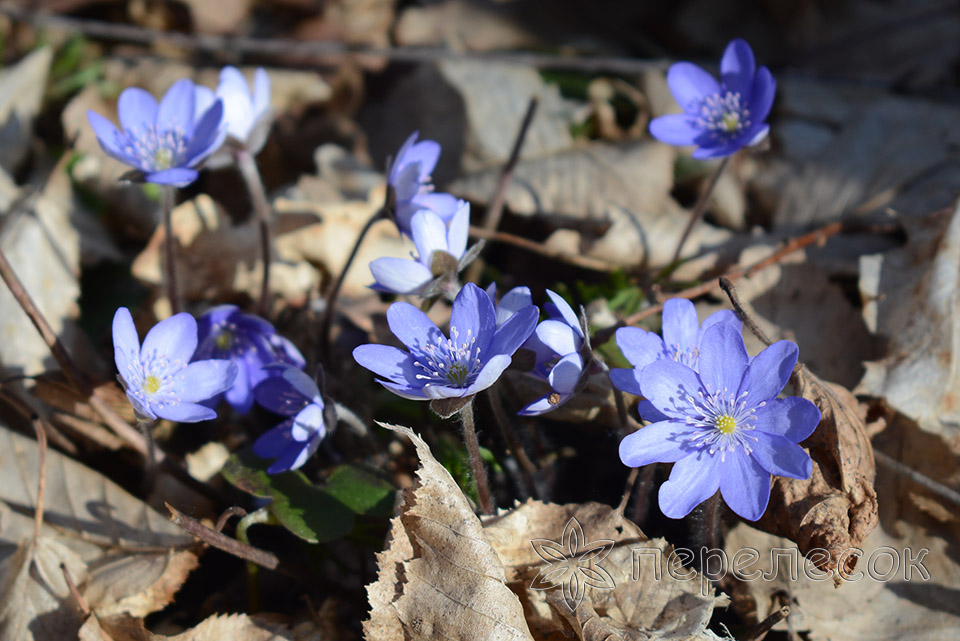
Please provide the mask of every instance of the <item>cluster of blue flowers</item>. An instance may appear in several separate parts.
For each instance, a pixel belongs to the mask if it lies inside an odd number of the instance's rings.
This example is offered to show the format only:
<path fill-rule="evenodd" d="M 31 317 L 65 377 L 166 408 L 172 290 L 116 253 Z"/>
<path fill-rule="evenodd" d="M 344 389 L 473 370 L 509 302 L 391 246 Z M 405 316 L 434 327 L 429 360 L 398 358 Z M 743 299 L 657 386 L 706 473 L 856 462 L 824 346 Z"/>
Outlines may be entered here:
<path fill-rule="evenodd" d="M 620 328 L 615 341 L 633 367 L 609 372 L 613 387 L 639 397 L 638 414 L 648 425 L 622 439 L 619 454 L 625 466 L 674 463 L 669 480 L 659 490 L 660 507 L 667 516 L 680 519 L 719 490 L 727 504 L 744 519 L 757 520 L 767 508 L 771 475 L 808 479 L 812 460 L 798 444 L 810 435 L 820 420 L 819 409 L 803 397 L 778 398 L 797 363 L 797 347 L 789 341 L 776 342 L 751 359 L 746 352 L 740 320 L 730 311 L 717 312 L 700 324 L 692 302 L 673 298 L 664 305 L 662 337 L 639 328 Z M 517 287 L 498 300 L 495 283 L 485 291 L 473 283 L 459 284 L 459 274 L 477 253 L 467 248 L 470 204 L 434 189 L 430 177 L 440 158 L 440 144 L 413 133 L 404 143 L 387 172 L 395 225 L 417 250 L 409 259 L 382 257 L 370 263 L 375 291 L 424 298 L 428 306 L 442 294 L 453 300 L 449 328 L 445 334 L 421 309 L 405 301 L 394 302 L 387 311 L 388 326 L 405 348 L 375 344 L 360 345 L 352 352 L 356 362 L 376 375 L 379 384 L 402 398 L 421 400 L 469 399 L 494 384 L 524 349 L 532 358 L 526 374 L 544 382 L 549 391 L 520 409 L 520 415 L 541 415 L 562 405 L 584 388 L 589 377 L 606 369 L 591 350 L 586 319 L 555 292 L 547 290 L 544 321 L 528 287 Z M 270 474 L 299 468 L 315 450 L 327 431 L 326 404 L 318 385 L 304 373 L 305 359 L 270 323 L 227 304 L 210 310 L 197 321 L 180 313 L 157 324 L 140 345 L 129 311 L 119 309 L 114 320 L 115 359 L 129 398 L 140 417 L 199 422 L 216 416 L 212 409 L 224 398 L 237 412 L 249 412 L 254 402 L 287 418 L 254 442 L 255 453 L 274 460 Z M 252 93 L 237 69 L 226 68 L 216 92 L 182 79 L 158 103 L 142 89 L 128 89 L 121 94 L 118 109 L 123 132 L 94 112 L 88 116 L 105 151 L 142 172 L 148 181 L 178 185 L 191 182 L 201 161 L 229 162 L 230 145 L 255 152 L 262 147 L 269 121 L 269 79 L 258 70 Z M 675 145 L 695 145 L 694 158 L 722 157 L 764 139 L 776 84 L 767 68 L 756 66 L 752 51 L 743 40 L 734 40 L 723 53 L 720 82 L 692 63 L 677 63 L 666 79 L 684 113 L 653 119 L 649 129 L 656 138 Z"/>

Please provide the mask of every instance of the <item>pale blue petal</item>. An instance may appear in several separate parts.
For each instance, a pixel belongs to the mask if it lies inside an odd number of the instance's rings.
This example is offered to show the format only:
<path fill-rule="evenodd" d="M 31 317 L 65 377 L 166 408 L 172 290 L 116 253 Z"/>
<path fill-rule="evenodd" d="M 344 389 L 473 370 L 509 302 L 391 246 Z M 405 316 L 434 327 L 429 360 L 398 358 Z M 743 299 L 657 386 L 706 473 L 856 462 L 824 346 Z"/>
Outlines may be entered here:
<path fill-rule="evenodd" d="M 376 282 L 373 288 L 381 291 L 400 294 L 417 294 L 434 279 L 429 268 L 414 260 L 394 257 L 382 257 L 376 259 L 369 264 L 370 270 Z"/>
<path fill-rule="evenodd" d="M 663 310 L 662 334 L 668 353 L 678 350 L 682 353 L 696 348 L 700 327 L 695 305 L 688 299 L 674 298 L 665 302 Z"/>
<path fill-rule="evenodd" d="M 227 391 L 225 396 L 228 403 L 240 414 L 247 414 L 252 407 L 254 398 L 251 383 L 250 365 L 243 359 L 239 359 L 234 361 L 237 365 L 236 377 L 233 383 Z"/>
<path fill-rule="evenodd" d="M 140 341 L 130 311 L 124 307 L 119 307 L 115 313 L 112 326 L 115 360 L 119 374 L 130 383 L 128 378 L 139 364 L 140 352 Z"/>
<path fill-rule="evenodd" d="M 749 359 L 740 330 L 731 324 L 714 324 L 703 333 L 698 364 L 698 371 L 703 385 L 710 394 L 721 393 L 726 397 L 738 393 Z"/>
<path fill-rule="evenodd" d="M 788 382 L 798 358 L 798 347 L 789 340 L 781 340 L 767 347 L 753 358 L 743 375 L 738 394 L 748 393 L 744 400 L 748 403 L 748 407 L 756 407 L 759 403 L 776 397 Z"/>
<path fill-rule="evenodd" d="M 412 198 L 412 203 L 418 208 L 425 208 L 431 210 L 446 222 L 451 220 L 458 210 L 462 201 L 456 197 L 450 194 L 442 192 L 430 192 L 416 195 Z"/>
<path fill-rule="evenodd" d="M 110 156 L 126 164 L 132 165 L 136 164 L 134 159 L 122 148 L 128 144 L 126 137 L 116 127 L 111 121 L 90 109 L 87 113 L 88 120 L 95 134 L 102 149 Z"/>
<path fill-rule="evenodd" d="M 738 316 L 731 310 L 719 310 L 706 318 L 703 323 L 699 332 L 696 346 L 699 347 L 700 342 L 704 331 L 715 324 L 722 323 L 729 323 L 736 327 L 738 332 L 742 332 L 742 322 Z"/>
<path fill-rule="evenodd" d="M 546 292 L 565 322 L 572 327 L 581 338 L 583 337 L 582 329 L 580 324 L 580 320 L 578 316 L 571 306 L 567 303 L 565 299 L 547 288 Z"/>
<path fill-rule="evenodd" d="M 177 376 L 177 380 L 172 385 L 171 390 L 179 401 L 196 402 L 206 400 L 230 388 L 238 374 L 238 367 L 236 363 L 226 360 L 205 360 L 191 363 Z"/>
<path fill-rule="evenodd" d="M 749 456 L 754 457 L 757 463 L 768 472 L 773 475 L 793 478 L 803 480 L 810 478 L 812 471 L 812 461 L 810 455 L 798 445 L 781 436 L 766 433 L 756 430 L 749 433 L 757 440 L 751 444 L 752 450 Z"/>
<path fill-rule="evenodd" d="M 515 287 L 505 294 L 500 300 L 496 307 L 497 321 L 497 325 L 502 325 L 515 313 L 524 307 L 531 306 L 533 303 L 531 290 L 527 287 Z M 496 287 L 494 282 L 491 286 L 493 290 L 492 298 L 495 298 Z"/>
<path fill-rule="evenodd" d="M 466 249 L 468 238 L 470 219 L 470 208 L 469 203 L 461 200 L 461 204 L 451 220 L 447 235 L 446 244 L 448 252 L 458 259 L 462 257 Z"/>
<path fill-rule="evenodd" d="M 406 346 L 412 350 L 421 351 L 426 345 L 437 345 L 440 340 L 446 340 L 434 322 L 423 312 L 406 302 L 395 302 L 388 309 L 386 314 L 388 325 L 395 336 Z"/>
<path fill-rule="evenodd" d="M 411 400 L 429 400 L 422 387 L 414 387 L 407 385 L 398 384 L 378 379 L 376 381 L 384 387 L 398 396 Z"/>
<path fill-rule="evenodd" d="M 122 91 L 119 97 L 117 105 L 118 118 L 124 130 L 128 133 L 136 132 L 137 137 L 143 136 L 148 128 L 152 128 L 156 121 L 158 107 L 156 99 L 148 92 L 138 87 L 130 87 Z"/>
<path fill-rule="evenodd" d="M 473 283 L 466 283 L 457 295 L 453 304 L 450 323 L 451 338 L 459 345 L 469 344 L 475 337 L 477 346 L 481 351 L 481 355 L 488 353 L 489 347 L 493 340 L 496 328 L 496 315 L 493 305 L 485 292 Z M 453 336 L 454 328 L 458 331 L 458 336 Z"/>
<path fill-rule="evenodd" d="M 558 354 L 563 355 L 579 351 L 582 345 L 582 338 L 576 331 L 567 324 L 561 321 L 555 320 L 547 320 L 540 323 L 536 328 L 536 336 L 540 342 L 548 347 Z"/>
<path fill-rule="evenodd" d="M 294 440 L 301 442 L 305 442 L 314 438 L 323 438 L 326 432 L 324 421 L 324 408 L 318 404 L 312 403 L 301 410 L 294 419 L 291 431 Z"/>
<path fill-rule="evenodd" d="M 195 92 L 194 115 L 194 121 L 198 121 L 207 110 L 212 106 L 216 99 L 216 95 L 210 88 L 200 85 L 195 85 Z"/>
<path fill-rule="evenodd" d="M 134 410 L 137 416 L 152 420 L 156 420 L 157 416 L 149 406 L 143 402 L 130 392 L 126 390 L 126 395 Z"/>
<path fill-rule="evenodd" d="M 214 410 L 199 404 L 189 403 L 180 403 L 172 405 L 164 405 L 164 407 L 156 409 L 156 414 L 161 418 L 175 422 L 197 422 L 215 419 L 217 415 Z"/>
<path fill-rule="evenodd" d="M 695 110 L 699 103 L 704 97 L 719 93 L 720 85 L 714 77 L 697 65 L 687 62 L 679 62 L 672 65 L 668 71 L 667 78 L 668 85 L 676 101 L 684 111 Z"/>
<path fill-rule="evenodd" d="M 640 374 L 640 385 L 645 397 L 661 412 L 668 416 L 683 420 L 692 413 L 691 403 L 686 399 L 690 397 L 697 399 L 703 388 L 695 371 L 685 365 L 669 359 L 661 359 L 645 367 Z"/>
<path fill-rule="evenodd" d="M 518 310 L 497 328 L 493 340 L 488 348 L 488 354 L 495 355 L 499 354 L 512 355 L 530 336 L 536 328 L 539 312 L 532 304 Z"/>
<path fill-rule="evenodd" d="M 405 168 L 409 164 L 406 159 L 408 151 L 413 145 L 418 137 L 419 131 L 414 131 L 404 142 L 394 158 L 388 175 L 388 182 L 392 184 L 396 185 L 397 179 L 399 175 Z"/>
<path fill-rule="evenodd" d="M 195 115 L 195 84 L 189 79 L 184 78 L 174 83 L 162 98 L 156 113 L 156 125 L 158 133 L 174 130 L 180 130 L 186 135 L 192 135 Z"/>
<path fill-rule="evenodd" d="M 719 455 L 711 456 L 705 448 L 675 462 L 668 481 L 662 484 L 659 491 L 659 506 L 666 517 L 677 519 L 685 517 L 697 506 L 714 495 L 720 487 L 722 473 Z"/>
<path fill-rule="evenodd" d="M 669 114 L 652 119 L 649 124 L 649 131 L 652 137 L 664 143 L 677 146 L 688 146 L 696 144 L 696 139 L 703 134 L 703 129 L 694 125 L 690 116 L 686 114 Z"/>
<path fill-rule="evenodd" d="M 466 396 L 475 394 L 489 387 L 494 384 L 503 372 L 511 363 L 511 357 L 506 355 L 497 355 L 490 358 L 483 367 L 475 380 L 460 396 Z"/>
<path fill-rule="evenodd" d="M 577 353 L 572 353 L 565 356 L 558 361 L 551 370 L 548 379 L 553 390 L 561 394 L 569 394 L 573 393 L 578 383 L 583 372 L 583 362 L 581 356 Z"/>
<path fill-rule="evenodd" d="M 722 496 L 728 507 L 744 519 L 755 522 L 764 512 L 769 501 L 770 489 L 770 474 L 760 466 L 758 462 L 738 448 L 733 452 L 728 452 L 725 461 L 721 466 L 722 476 L 720 486 Z"/>
<path fill-rule="evenodd" d="M 197 346 L 197 324 L 194 318 L 188 313 L 179 313 L 156 324 L 146 335 L 141 350 L 141 359 L 146 360 L 153 357 L 162 358 L 169 362 L 169 366 L 174 369 L 178 369 L 190 361 Z"/>
<path fill-rule="evenodd" d="M 756 407 L 756 430 L 782 436 L 795 443 L 800 443 L 811 435 L 818 425 L 821 418 L 821 413 L 814 403 L 804 398 L 798 397 L 790 397 L 782 399 L 770 399 L 761 407 Z"/>
<path fill-rule="evenodd" d="M 527 416 L 533 416 L 540 415 L 553 410 L 559 407 L 572 398 L 573 394 L 560 394 L 553 392 L 527 405 L 518 412 L 518 415 Z M 553 397 L 556 403 L 549 401 Z"/>
<path fill-rule="evenodd" d="M 643 329 L 635 327 L 624 327 L 618 329 L 615 334 L 616 342 L 624 357 L 636 368 L 640 369 L 665 356 L 665 350 L 663 341 L 658 335 Z"/>
<path fill-rule="evenodd" d="M 190 184 L 196 180 L 198 176 L 198 172 L 193 169 L 176 167 L 160 171 L 146 173 L 144 179 L 148 182 L 158 184 L 171 185 L 177 187 L 184 187 Z"/>
<path fill-rule="evenodd" d="M 257 68 L 254 74 L 253 93 L 252 97 L 254 110 L 258 117 L 262 116 L 270 107 L 270 81 L 268 73 L 262 68 Z"/>
<path fill-rule="evenodd" d="M 412 238 L 417 249 L 420 263 L 429 268 L 431 264 L 431 256 L 434 251 L 447 251 L 447 229 L 442 219 L 430 210 L 421 210 L 412 217 L 410 225 Z"/>
<path fill-rule="evenodd" d="M 393 346 L 374 344 L 367 344 L 359 346 L 353 350 L 353 356 L 356 362 L 376 375 L 387 379 L 395 383 L 418 386 L 417 374 L 424 373 L 414 365 L 414 358 L 408 353 Z"/>
<path fill-rule="evenodd" d="M 609 377 L 614 387 L 624 392 L 638 396 L 642 396 L 639 380 L 639 370 L 635 369 L 615 368 L 609 372 Z"/>
<path fill-rule="evenodd" d="M 695 448 L 691 447 L 690 440 L 695 431 L 684 423 L 667 420 L 648 425 L 622 439 L 619 448 L 620 459 L 627 467 L 639 467 L 653 463 L 672 463 L 696 452 Z"/>

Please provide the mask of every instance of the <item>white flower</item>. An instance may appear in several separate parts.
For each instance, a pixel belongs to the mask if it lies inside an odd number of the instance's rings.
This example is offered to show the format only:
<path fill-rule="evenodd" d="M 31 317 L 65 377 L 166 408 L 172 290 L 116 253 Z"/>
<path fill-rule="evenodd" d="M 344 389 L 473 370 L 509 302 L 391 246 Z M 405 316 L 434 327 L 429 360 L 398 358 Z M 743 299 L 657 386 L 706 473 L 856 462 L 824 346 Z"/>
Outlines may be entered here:
<path fill-rule="evenodd" d="M 263 68 L 258 68 L 254 75 L 252 93 L 243 74 L 236 67 L 228 66 L 221 69 L 218 87 L 215 93 L 207 87 L 196 86 L 196 110 L 203 111 L 219 97 L 224 105 L 224 121 L 227 131 L 228 142 L 207 161 L 208 166 L 216 167 L 226 165 L 232 162 L 232 147 L 238 146 L 244 148 L 252 154 L 258 153 L 264 145 L 272 122 L 272 114 L 270 108 L 270 82 L 269 77 Z"/>

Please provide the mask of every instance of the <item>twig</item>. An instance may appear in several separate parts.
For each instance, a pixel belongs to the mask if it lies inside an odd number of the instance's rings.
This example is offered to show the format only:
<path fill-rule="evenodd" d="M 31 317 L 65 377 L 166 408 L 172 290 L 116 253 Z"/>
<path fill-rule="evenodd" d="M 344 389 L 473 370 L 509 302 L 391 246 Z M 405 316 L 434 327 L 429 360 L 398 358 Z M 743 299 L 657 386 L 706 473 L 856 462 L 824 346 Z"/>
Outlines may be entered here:
<path fill-rule="evenodd" d="M 487 474 L 482 460 L 475 428 L 473 402 L 469 401 L 460 411 L 464 442 L 466 446 L 476 485 L 482 513 L 486 515 L 493 514 L 493 504 Z"/>
<path fill-rule="evenodd" d="M 528 496 L 537 498 L 538 494 L 533 476 L 537 471 L 537 467 L 530 459 L 509 417 L 504 410 L 501 397 L 499 393 L 498 384 L 493 384 L 487 391 L 487 397 L 494 415 L 495 419 L 508 446 L 518 462 L 521 476 L 524 482 Z"/>
<path fill-rule="evenodd" d="M 177 239 L 173 233 L 172 218 L 172 211 L 174 206 L 175 196 L 174 188 L 170 186 L 161 186 L 162 211 L 165 235 L 164 240 L 164 271 L 166 278 L 167 295 L 173 314 L 179 313 L 181 307 L 180 303 L 176 264 L 176 257 Z"/>
<path fill-rule="evenodd" d="M 746 327 L 761 341 L 769 347 L 773 342 L 748 314 L 740 302 L 738 294 L 734 286 L 730 280 L 724 277 L 720 277 L 718 282 L 719 286 L 726 294 L 737 315 Z"/>
<path fill-rule="evenodd" d="M 538 242 L 516 235 L 505 232 L 488 230 L 481 227 L 470 226 L 469 233 L 471 237 L 479 239 L 507 244 L 578 267 L 595 271 L 608 272 L 618 269 L 616 265 L 594 258 L 552 249 Z"/>
<path fill-rule="evenodd" d="M 641 60 L 623 57 L 576 58 L 529 52 L 456 52 L 444 47 L 428 48 L 356 47 L 346 43 L 327 40 L 306 41 L 282 38 L 260 38 L 167 32 L 130 25 L 75 18 L 26 10 L 11 4 L 5 4 L 0 9 L 0 14 L 37 26 L 60 29 L 106 40 L 152 45 L 157 42 L 165 42 L 187 50 L 217 53 L 236 52 L 258 57 L 275 56 L 315 63 L 315 58 L 328 58 L 383 57 L 402 62 L 432 63 L 441 60 L 482 60 L 543 68 L 554 68 L 633 75 L 652 70 L 665 71 L 671 62 L 667 60 Z"/>
<path fill-rule="evenodd" d="M 258 307 L 258 313 L 264 318 L 268 317 L 270 309 L 270 272 L 272 249 L 272 209 L 269 203 L 258 167 L 251 153 L 247 149 L 243 148 L 235 152 L 235 160 L 246 185 L 257 218 L 261 245 L 261 254 L 263 265 L 263 276 Z"/>
<path fill-rule="evenodd" d="M 485 213 L 482 228 L 489 231 L 497 230 L 501 219 L 507 191 L 528 131 L 536 112 L 539 102 L 539 98 L 535 96 L 530 99 L 508 159 L 502 169 L 494 195 Z M 468 283 L 477 281 L 483 270 L 483 260 L 478 260 L 468 269 L 465 279 Z"/>
<path fill-rule="evenodd" d="M 884 453 L 874 449 L 874 457 L 877 462 L 887 467 L 898 474 L 906 477 L 941 497 L 957 505 L 960 505 L 960 492 L 938 482 L 917 471 Z"/>
<path fill-rule="evenodd" d="M 44 423 L 44 430 L 49 440 L 68 453 L 74 455 L 78 452 L 76 445 L 50 423 L 38 415 L 33 408 L 11 391 L 6 389 L 4 385 L 0 383 L 0 397 L 12 406 L 13 409 L 28 420 L 33 421 L 35 417 L 40 418 Z"/>
<path fill-rule="evenodd" d="M 234 506 L 226 509 L 220 516 L 214 528 L 218 532 L 222 532 L 222 531 L 230 517 L 235 516 L 239 516 L 241 519 L 247 516 L 247 512 L 242 508 L 238 506 Z"/>
<path fill-rule="evenodd" d="M 741 641 L 761 641 L 774 626 L 789 616 L 790 612 L 790 606 L 782 606 L 782 607 L 752 628 Z"/>
<path fill-rule="evenodd" d="M 386 217 L 394 196 L 393 189 L 388 185 L 386 193 L 384 206 L 379 209 L 370 217 L 361 230 L 341 271 L 337 278 L 332 284 L 326 296 L 325 302 L 326 306 L 320 327 L 320 349 L 321 363 L 330 358 L 330 334 L 333 316 L 335 312 L 337 299 L 344 280 L 351 266 L 355 259 L 363 240 L 375 223 Z"/>
<path fill-rule="evenodd" d="M 726 156 L 714 170 L 709 179 L 707 185 L 697 201 L 691 213 L 686 226 L 678 243 L 671 261 L 671 265 L 675 264 L 679 261 L 684 245 L 696 224 L 702 219 L 704 213 L 710 197 L 716 185 L 721 174 L 727 165 L 731 156 Z"/>
<path fill-rule="evenodd" d="M 165 501 L 165 505 L 171 514 L 170 519 L 174 524 L 193 536 L 210 545 L 244 560 L 252 562 L 269 569 L 275 569 L 279 563 L 279 559 L 273 554 L 236 540 L 204 525 L 198 521 L 182 513 Z"/>
<path fill-rule="evenodd" d="M 79 591 L 65 563 L 61 562 L 59 566 L 63 574 L 64 580 L 72 597 L 81 611 L 84 617 L 88 617 L 90 615 L 91 611 L 89 606 L 85 599 Z"/>
<path fill-rule="evenodd" d="M 658 463 L 652 463 L 643 467 L 637 493 L 637 499 L 634 505 L 633 514 L 633 522 L 640 526 L 643 524 L 649 507 L 649 496 L 653 483 Z"/>
<path fill-rule="evenodd" d="M 621 501 L 616 510 L 616 511 L 621 517 L 623 516 L 640 470 L 639 466 L 631 469 L 626 482 L 623 495 Z"/>
<path fill-rule="evenodd" d="M 35 506 L 35 518 L 34 541 L 39 537 L 43 521 L 45 488 L 46 480 L 46 468 L 47 438 L 43 419 L 38 415 L 34 414 L 31 421 L 35 430 L 38 443 L 38 491 Z"/>

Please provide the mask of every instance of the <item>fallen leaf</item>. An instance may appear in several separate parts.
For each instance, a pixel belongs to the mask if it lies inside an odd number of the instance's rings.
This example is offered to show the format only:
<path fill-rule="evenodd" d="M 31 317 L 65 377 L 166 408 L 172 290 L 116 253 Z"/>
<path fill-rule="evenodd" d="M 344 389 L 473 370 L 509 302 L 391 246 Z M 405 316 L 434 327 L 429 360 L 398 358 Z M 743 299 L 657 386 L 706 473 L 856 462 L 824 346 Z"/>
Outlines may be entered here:
<path fill-rule="evenodd" d="M 323 637 L 315 631 L 294 632 L 285 626 L 270 622 L 261 617 L 253 617 L 243 614 L 231 614 L 210 616 L 195 627 L 180 634 L 172 636 L 160 635 L 149 632 L 144 626 L 143 620 L 126 615 L 110 617 L 91 617 L 79 632 L 79 641 L 280 641 L 323 641 Z"/>
<path fill-rule="evenodd" d="M 45 45 L 30 53 L 17 63 L 0 72 L 0 168 L 12 173 L 16 170 L 29 150 L 33 132 L 33 121 L 39 112 L 46 87 L 47 78 L 53 58 L 53 48 Z"/>
<path fill-rule="evenodd" d="M 372 610 L 370 619 L 364 621 L 364 636 L 369 640 L 385 641 L 440 638 L 489 640 L 524 639 L 532 641 L 519 600 L 505 584 L 504 569 L 494 549 L 485 537 L 483 528 L 464 495 L 448 472 L 435 460 L 426 443 L 409 428 L 380 424 L 408 437 L 415 445 L 421 464 L 414 488 L 405 491 L 399 515 L 391 521 L 391 539 L 385 551 L 378 554 L 378 580 L 367 588 Z"/>

